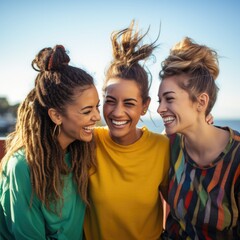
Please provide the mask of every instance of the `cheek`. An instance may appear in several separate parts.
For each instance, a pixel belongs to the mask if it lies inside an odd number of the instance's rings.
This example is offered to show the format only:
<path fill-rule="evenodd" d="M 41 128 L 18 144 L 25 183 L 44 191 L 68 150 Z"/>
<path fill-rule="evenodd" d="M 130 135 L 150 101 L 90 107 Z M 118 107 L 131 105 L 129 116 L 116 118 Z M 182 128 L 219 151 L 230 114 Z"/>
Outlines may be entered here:
<path fill-rule="evenodd" d="M 86 119 L 82 116 L 80 117 L 75 117 L 70 119 L 66 119 L 63 123 L 66 129 L 74 129 L 72 130 L 79 128 L 85 124 L 83 123 L 87 121 L 83 119 Z"/>
<path fill-rule="evenodd" d="M 103 107 L 103 114 L 104 116 L 108 114 L 108 113 L 112 111 L 111 109 L 113 108 L 107 104 L 104 104 Z"/>
<path fill-rule="evenodd" d="M 142 115 L 141 115 L 143 111 L 142 109 L 137 109 L 139 110 L 136 109 L 134 110 L 132 110 L 128 111 L 128 113 L 131 117 L 133 121 L 137 121 L 138 122 Z"/>

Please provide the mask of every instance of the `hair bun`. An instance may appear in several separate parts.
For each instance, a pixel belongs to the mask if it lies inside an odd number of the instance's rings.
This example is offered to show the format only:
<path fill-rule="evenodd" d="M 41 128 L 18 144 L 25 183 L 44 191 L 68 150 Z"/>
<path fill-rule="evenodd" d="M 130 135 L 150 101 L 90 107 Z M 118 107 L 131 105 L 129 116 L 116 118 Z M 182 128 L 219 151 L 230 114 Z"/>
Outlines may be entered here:
<path fill-rule="evenodd" d="M 56 45 L 53 50 L 50 56 L 48 64 L 48 69 L 46 69 L 50 71 L 53 70 L 57 70 L 63 66 L 68 64 L 70 60 L 69 56 L 66 53 L 65 48 L 61 45 Z"/>
<path fill-rule="evenodd" d="M 200 69 L 204 68 L 208 70 L 211 76 L 214 80 L 216 79 L 219 73 L 218 55 L 216 51 L 204 45 L 197 44 L 194 40 L 188 37 L 185 37 L 185 38 L 176 44 L 170 51 L 170 54 L 167 65 L 168 64 L 170 63 L 173 67 L 175 64 L 178 68 L 185 69 L 189 68 L 194 69 Z"/>
<path fill-rule="evenodd" d="M 61 45 L 57 45 L 53 48 L 45 48 L 40 51 L 32 62 L 32 67 L 37 71 L 56 71 L 62 68 L 63 66 L 68 65 L 68 64 L 70 61 L 70 59 L 66 52 L 64 47 Z M 35 64 L 36 65 L 38 69 L 35 68 Z"/>

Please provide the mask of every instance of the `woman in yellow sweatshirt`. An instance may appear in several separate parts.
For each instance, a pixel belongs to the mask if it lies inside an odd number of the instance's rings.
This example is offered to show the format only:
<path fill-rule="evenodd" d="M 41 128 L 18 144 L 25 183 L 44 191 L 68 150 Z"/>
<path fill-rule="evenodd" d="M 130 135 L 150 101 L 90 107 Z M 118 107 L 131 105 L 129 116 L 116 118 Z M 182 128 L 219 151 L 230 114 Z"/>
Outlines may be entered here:
<path fill-rule="evenodd" d="M 151 132 L 145 127 L 141 128 L 137 128 L 137 124 L 140 119 L 146 112 L 150 103 L 149 90 L 151 83 L 151 75 L 139 61 L 145 60 L 152 55 L 152 51 L 156 48 L 155 42 L 151 44 L 141 45 L 141 40 L 146 34 L 142 36 L 138 32 L 133 30 L 134 24 L 134 20 L 128 28 L 112 34 L 113 57 L 114 57 L 106 73 L 106 77 L 103 89 L 104 95 L 104 99 L 103 112 L 107 127 L 95 129 L 95 137 L 97 145 L 97 169 L 90 177 L 89 187 L 90 207 L 86 213 L 84 228 L 86 240 L 96 240 L 100 239 L 113 240 L 141 240 L 159 239 L 163 226 L 163 211 L 162 202 L 159 192 L 160 190 L 164 196 L 168 187 L 169 151 L 169 142 L 168 138 L 160 134 Z"/>

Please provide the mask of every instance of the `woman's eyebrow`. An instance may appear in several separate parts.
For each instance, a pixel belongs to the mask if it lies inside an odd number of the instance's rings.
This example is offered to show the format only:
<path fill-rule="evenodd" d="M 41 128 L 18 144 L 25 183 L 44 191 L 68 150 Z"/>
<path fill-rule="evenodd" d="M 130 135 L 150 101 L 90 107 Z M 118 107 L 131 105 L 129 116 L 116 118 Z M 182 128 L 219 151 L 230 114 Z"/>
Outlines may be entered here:
<path fill-rule="evenodd" d="M 170 93 L 176 93 L 173 91 L 166 91 L 168 92 L 164 92 L 162 96 L 164 96 Z"/>
<path fill-rule="evenodd" d="M 128 98 L 124 100 L 124 102 L 127 101 L 133 101 L 137 102 L 137 100 L 133 98 Z"/>

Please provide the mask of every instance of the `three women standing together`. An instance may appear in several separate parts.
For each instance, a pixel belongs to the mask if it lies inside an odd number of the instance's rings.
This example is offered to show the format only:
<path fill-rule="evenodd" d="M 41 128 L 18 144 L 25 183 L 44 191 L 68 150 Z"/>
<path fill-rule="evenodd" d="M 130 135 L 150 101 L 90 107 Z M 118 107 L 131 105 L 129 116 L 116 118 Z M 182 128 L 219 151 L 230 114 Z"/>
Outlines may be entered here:
<path fill-rule="evenodd" d="M 34 61 L 40 70 L 33 89 L 20 107 L 16 129 L 7 142 L 8 151 L 1 164 L 0 190 L 1 194 L 0 217 L 3 223 L 0 227 L 0 236 L 5 239 L 82 239 L 83 216 L 87 207 L 84 225 L 85 238 L 93 240 L 100 239 L 142 240 L 159 239 L 163 230 L 163 212 L 160 192 L 170 205 L 170 212 L 162 239 L 238 239 L 240 196 L 239 190 L 240 172 L 240 134 L 228 128 L 220 128 L 207 124 L 206 119 L 215 102 L 218 89 L 214 81 L 219 73 L 216 52 L 205 46 L 197 44 L 187 37 L 172 49 L 168 58 L 164 61 L 160 75 L 162 80 L 159 90 L 159 113 L 163 119 L 168 137 L 150 131 L 145 127 L 139 129 L 136 124 L 146 112 L 150 103 L 149 89 L 151 84 L 151 75 L 142 63 L 149 58 L 156 47 L 155 43 L 142 45 L 143 38 L 138 31 L 134 31 L 134 21 L 128 28 L 112 34 L 113 59 L 107 71 L 103 89 L 103 113 L 107 126 L 94 128 L 95 144 L 92 140 L 92 133 L 95 123 L 100 119 L 98 109 L 99 99 L 91 77 L 82 70 L 68 65 L 69 58 L 62 46 L 57 46 L 53 49 L 42 49 Z M 24 212 L 27 222 L 20 220 L 20 214 Z"/>

